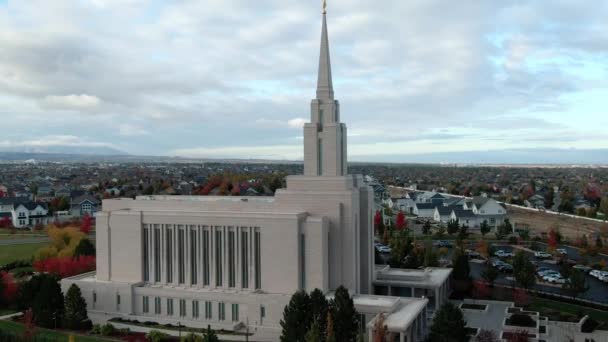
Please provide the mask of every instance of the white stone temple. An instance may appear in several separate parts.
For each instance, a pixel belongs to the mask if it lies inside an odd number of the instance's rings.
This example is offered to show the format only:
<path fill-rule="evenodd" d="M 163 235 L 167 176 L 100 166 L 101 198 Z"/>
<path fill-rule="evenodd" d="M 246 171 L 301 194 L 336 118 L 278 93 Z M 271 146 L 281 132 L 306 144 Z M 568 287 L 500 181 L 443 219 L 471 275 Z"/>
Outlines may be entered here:
<path fill-rule="evenodd" d="M 135 199 L 111 199 L 103 201 L 102 210 L 96 214 L 97 271 L 65 279 L 61 285 L 65 289 L 74 282 L 80 287 L 87 302 L 89 316 L 95 324 L 118 318 L 194 327 L 206 327 L 252 333 L 249 341 L 278 341 L 281 331 L 280 323 L 284 308 L 293 293 L 301 289 L 309 291 L 319 288 L 329 295 L 342 284 L 354 295 L 355 304 L 363 319 L 362 326 L 371 336 L 374 318 L 381 312 L 385 313 L 387 325 L 398 341 L 420 341 L 425 337 L 430 316 L 429 303 L 436 308 L 447 296 L 449 269 L 410 270 L 401 274 L 384 267 L 375 269 L 372 215 L 374 209 L 373 194 L 360 175 L 349 175 L 347 171 L 347 136 L 345 124 L 340 121 L 340 105 L 334 97 L 326 16 L 323 12 L 319 67 L 316 97 L 311 103 L 311 122 L 304 126 L 304 175 L 287 177 L 287 188 L 278 190 L 274 197 L 166 196 L 140 196 Z M 385 295 L 374 295 L 376 281 Z M 406 299 L 400 286 L 407 289 Z"/>

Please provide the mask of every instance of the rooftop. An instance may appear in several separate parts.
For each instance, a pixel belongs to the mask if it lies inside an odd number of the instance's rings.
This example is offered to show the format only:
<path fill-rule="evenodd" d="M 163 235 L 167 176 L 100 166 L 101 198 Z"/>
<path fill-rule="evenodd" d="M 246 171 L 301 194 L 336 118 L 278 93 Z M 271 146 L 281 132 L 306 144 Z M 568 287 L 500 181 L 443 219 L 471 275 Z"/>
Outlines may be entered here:
<path fill-rule="evenodd" d="M 437 268 L 431 267 L 420 270 L 421 269 L 398 269 L 390 268 L 390 266 L 376 266 L 375 273 L 377 281 L 384 282 L 397 283 L 402 286 L 407 286 L 423 288 L 432 288 L 440 286 L 445 283 L 453 270 L 450 268 Z"/>

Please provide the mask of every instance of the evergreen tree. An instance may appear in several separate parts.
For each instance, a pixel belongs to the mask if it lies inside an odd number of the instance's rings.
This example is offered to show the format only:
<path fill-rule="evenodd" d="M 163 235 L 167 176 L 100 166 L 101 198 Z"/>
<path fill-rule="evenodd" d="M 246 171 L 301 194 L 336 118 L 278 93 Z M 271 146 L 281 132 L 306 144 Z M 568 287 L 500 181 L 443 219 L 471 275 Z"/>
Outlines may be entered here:
<path fill-rule="evenodd" d="M 589 285 L 588 287 L 586 280 L 585 275 L 581 270 L 571 269 L 569 276 L 565 283 L 564 283 L 562 288 L 567 292 L 570 293 L 573 298 L 577 297 L 580 294 L 585 292 L 589 290 Z"/>
<path fill-rule="evenodd" d="M 471 283 L 470 267 L 469 265 L 468 258 L 461 250 L 457 250 L 454 255 L 453 263 L 453 267 L 452 278 L 454 282 L 454 290 L 458 293 L 462 294 L 467 293 L 470 289 L 472 284 Z"/>
<path fill-rule="evenodd" d="M 48 278 L 52 281 L 56 282 L 59 280 L 54 276 L 46 273 L 42 273 L 33 276 L 31 279 L 26 282 L 24 282 L 20 285 L 19 290 L 17 304 L 19 310 L 25 310 L 33 307 L 36 296 L 40 291 L 44 280 Z"/>
<path fill-rule="evenodd" d="M 32 308 L 36 324 L 39 326 L 47 328 L 55 328 L 60 326 L 63 320 L 64 310 L 64 302 L 60 287 L 56 279 L 52 277 L 46 277 L 42 279 L 39 290 L 34 299 Z"/>
<path fill-rule="evenodd" d="M 434 251 L 431 240 L 429 240 L 425 243 L 424 256 L 424 266 L 427 267 L 437 267 L 439 266 L 439 262 L 437 253 Z"/>
<path fill-rule="evenodd" d="M 466 323 L 462 312 L 460 309 L 450 302 L 444 303 L 435 315 L 430 329 L 430 333 L 427 340 L 430 342 L 469 342 L 469 337 L 467 336 Z"/>
<path fill-rule="evenodd" d="M 465 239 L 468 235 L 468 226 L 464 224 L 462 224 L 459 231 L 459 238 L 460 240 Z"/>
<path fill-rule="evenodd" d="M 316 324 L 316 327 L 319 331 L 319 338 L 317 341 L 321 342 L 325 340 L 326 333 L 327 315 L 329 308 L 329 303 L 326 298 L 325 294 L 319 289 L 314 289 L 310 294 L 311 312 L 311 316 L 312 324 Z"/>
<path fill-rule="evenodd" d="M 305 341 L 308 342 L 317 342 L 322 341 L 322 334 L 319 327 L 318 321 L 314 320 L 311 325 L 311 326 L 306 335 Z"/>
<path fill-rule="evenodd" d="M 536 268 L 531 262 L 528 257 L 526 257 L 523 251 L 518 251 L 513 259 L 513 271 L 514 277 L 518 285 L 527 290 L 531 288 L 535 284 L 536 278 L 535 272 Z"/>
<path fill-rule="evenodd" d="M 210 326 L 208 325 L 207 329 L 204 334 L 203 337 L 203 342 L 220 342 L 220 341 L 216 334 L 214 330 L 211 330 Z"/>
<path fill-rule="evenodd" d="M 422 233 L 425 235 L 426 235 L 430 234 L 431 230 L 431 224 L 429 220 L 426 220 L 423 225 L 422 229 Z"/>
<path fill-rule="evenodd" d="M 95 256 L 96 252 L 95 247 L 91 241 L 87 238 L 82 238 L 84 239 L 81 239 L 74 251 L 74 257 L 83 256 Z"/>
<path fill-rule="evenodd" d="M 460 228 L 459 221 L 460 220 L 456 219 L 454 220 L 450 220 L 448 223 L 447 227 L 447 231 L 449 235 L 452 235 L 458 232 Z"/>
<path fill-rule="evenodd" d="M 80 288 L 76 285 L 72 284 L 66 293 L 64 302 L 65 306 L 65 310 L 64 319 L 65 327 L 71 329 L 79 329 L 83 327 L 84 322 L 88 319 L 86 307 L 86 302 L 82 296 Z"/>
<path fill-rule="evenodd" d="M 334 322 L 334 333 L 336 341 L 355 342 L 356 340 L 359 329 L 359 318 L 354 306 L 353 300 L 347 289 L 341 286 L 336 289 L 334 298 L 331 302 L 332 317 Z"/>
<path fill-rule="evenodd" d="M 280 322 L 282 329 L 281 342 L 305 342 L 305 337 L 310 325 L 311 317 L 310 313 L 311 309 L 311 304 L 309 295 L 304 290 L 300 290 L 292 296 L 289 303 L 284 309 L 283 318 Z"/>
<path fill-rule="evenodd" d="M 489 264 L 481 274 L 482 278 L 487 281 L 490 285 L 490 287 L 494 287 L 494 283 L 498 276 L 498 272 L 495 268 L 490 265 Z"/>
<path fill-rule="evenodd" d="M 335 331 L 333 316 L 332 310 L 328 310 L 327 318 L 326 331 L 326 342 L 336 342 Z"/>

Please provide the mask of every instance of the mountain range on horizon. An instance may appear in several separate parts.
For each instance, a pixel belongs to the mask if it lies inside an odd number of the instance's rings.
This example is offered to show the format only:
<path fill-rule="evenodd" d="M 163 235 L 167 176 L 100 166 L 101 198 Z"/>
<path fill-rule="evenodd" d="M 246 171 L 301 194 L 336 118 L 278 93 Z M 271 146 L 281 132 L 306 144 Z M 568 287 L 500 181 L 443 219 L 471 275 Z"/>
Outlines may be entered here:
<path fill-rule="evenodd" d="M 457 164 L 522 165 L 608 165 L 608 149 L 540 149 L 520 149 L 477 151 L 445 152 L 437 152 L 425 154 L 411 154 L 360 156 L 352 157 L 350 161 L 356 163 L 391 163 L 414 164 Z M 47 147 L 0 149 L 0 161 L 17 161 L 34 160 L 59 162 L 63 161 L 72 162 L 96 162 L 100 161 L 135 162 L 173 161 L 178 162 L 195 162 L 202 161 L 264 163 L 301 163 L 301 160 L 274 160 L 243 158 L 190 158 L 174 156 L 145 156 L 133 155 L 110 147 L 100 146 L 47 146 Z"/>

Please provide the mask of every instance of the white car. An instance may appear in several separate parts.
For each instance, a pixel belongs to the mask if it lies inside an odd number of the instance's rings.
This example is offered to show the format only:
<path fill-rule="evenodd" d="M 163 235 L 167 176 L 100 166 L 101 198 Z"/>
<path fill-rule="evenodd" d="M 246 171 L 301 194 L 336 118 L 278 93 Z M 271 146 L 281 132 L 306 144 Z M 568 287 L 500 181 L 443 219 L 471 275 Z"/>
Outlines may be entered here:
<path fill-rule="evenodd" d="M 391 248 L 387 246 L 379 246 L 378 249 L 379 252 L 382 253 L 389 253 L 391 252 Z"/>
<path fill-rule="evenodd" d="M 595 270 L 591 270 L 589 274 L 601 281 L 608 282 L 608 271 Z"/>
<path fill-rule="evenodd" d="M 560 276 L 547 275 L 542 278 L 545 281 L 550 283 L 563 284 L 567 281 L 566 280 Z"/>
<path fill-rule="evenodd" d="M 550 258 L 552 255 L 548 253 L 539 251 L 540 252 L 535 252 L 534 255 L 536 258 Z"/>
<path fill-rule="evenodd" d="M 548 270 L 546 271 L 538 272 L 538 276 L 542 278 L 547 277 L 561 277 L 561 275 L 559 272 L 552 270 Z"/>
<path fill-rule="evenodd" d="M 562 248 L 559 248 L 555 250 L 558 254 L 564 255 L 568 255 L 567 250 Z"/>
<path fill-rule="evenodd" d="M 514 256 L 514 254 L 509 252 L 506 252 L 502 250 L 499 250 L 495 252 L 494 255 L 501 258 L 512 257 Z"/>

